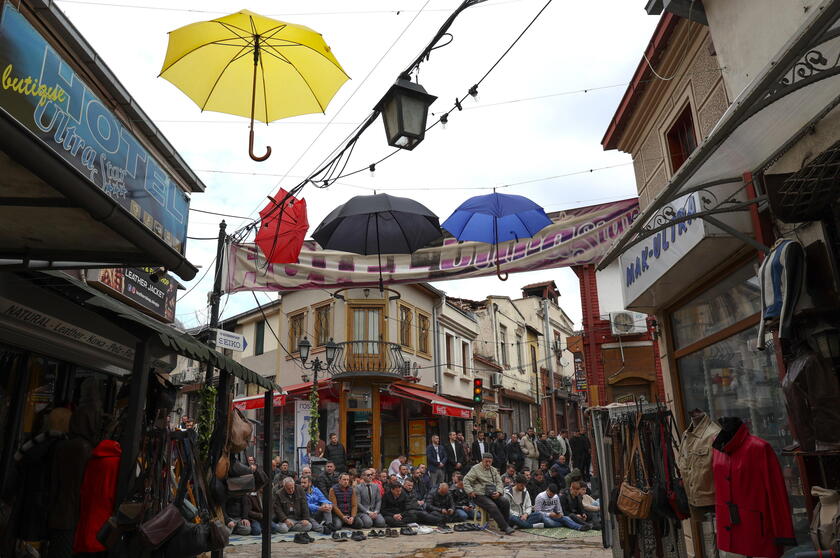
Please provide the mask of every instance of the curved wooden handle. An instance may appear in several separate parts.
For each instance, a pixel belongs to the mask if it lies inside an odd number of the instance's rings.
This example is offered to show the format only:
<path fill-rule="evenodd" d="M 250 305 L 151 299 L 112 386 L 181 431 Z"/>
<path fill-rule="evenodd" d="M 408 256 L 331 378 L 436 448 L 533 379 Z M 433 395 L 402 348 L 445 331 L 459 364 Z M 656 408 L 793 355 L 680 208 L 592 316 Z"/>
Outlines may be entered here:
<path fill-rule="evenodd" d="M 270 157 L 272 150 L 270 146 L 266 146 L 266 152 L 264 155 L 260 156 L 255 155 L 254 150 L 254 132 L 252 128 L 249 133 L 249 155 L 252 160 L 259 162 L 265 161 Z"/>
<path fill-rule="evenodd" d="M 502 281 L 507 281 L 509 277 L 509 273 L 505 272 L 501 272 L 499 259 L 497 258 L 496 266 L 497 270 L 497 277 Z"/>

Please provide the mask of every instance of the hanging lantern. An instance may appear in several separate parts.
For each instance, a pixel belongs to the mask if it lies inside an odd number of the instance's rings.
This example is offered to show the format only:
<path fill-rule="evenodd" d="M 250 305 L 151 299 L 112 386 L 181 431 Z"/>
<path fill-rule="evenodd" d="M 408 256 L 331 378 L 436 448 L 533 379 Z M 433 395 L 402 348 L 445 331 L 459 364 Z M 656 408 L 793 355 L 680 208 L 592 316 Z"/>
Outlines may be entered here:
<path fill-rule="evenodd" d="M 375 109 L 382 113 L 388 144 L 394 147 L 411 150 L 415 147 L 424 139 L 429 107 L 438 98 L 427 93 L 422 86 L 405 79 L 398 79 L 378 104 Z"/>

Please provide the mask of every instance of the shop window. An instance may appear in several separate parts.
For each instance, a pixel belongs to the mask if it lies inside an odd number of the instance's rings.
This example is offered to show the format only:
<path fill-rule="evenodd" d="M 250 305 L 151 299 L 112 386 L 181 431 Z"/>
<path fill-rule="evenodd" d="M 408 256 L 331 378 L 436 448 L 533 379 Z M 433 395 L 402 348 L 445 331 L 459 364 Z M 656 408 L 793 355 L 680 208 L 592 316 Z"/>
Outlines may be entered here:
<path fill-rule="evenodd" d="M 470 361 L 470 357 L 469 342 L 462 342 L 461 347 L 461 358 L 462 372 L 464 375 L 468 375 L 468 365 Z"/>
<path fill-rule="evenodd" d="M 265 328 L 266 324 L 265 320 L 261 320 L 256 323 L 255 329 L 254 350 L 255 357 L 264 353 L 264 348 Z M 296 343 L 294 346 L 297 347 Z"/>
<path fill-rule="evenodd" d="M 304 323 L 305 313 L 299 313 L 289 317 L 289 338 L 288 340 L 289 344 L 288 349 L 292 352 L 296 352 L 299 343 L 304 336 Z"/>
<path fill-rule="evenodd" d="M 331 337 L 331 306 L 327 304 L 315 309 L 315 330 L 316 346 L 325 346 Z"/>
<path fill-rule="evenodd" d="M 516 337 L 516 342 L 517 362 L 520 373 L 525 373 L 525 362 L 523 348 L 524 341 L 522 336 L 517 334 Z"/>
<path fill-rule="evenodd" d="M 697 140 L 695 134 L 691 106 L 687 105 L 671 127 L 666 136 L 671 164 L 672 173 L 676 173 L 677 171 L 697 147 Z"/>
<path fill-rule="evenodd" d="M 672 334 L 675 350 L 682 349 L 704 338 L 719 332 L 757 314 L 761 307 L 759 283 L 752 266 L 748 264 L 671 314 Z"/>
<path fill-rule="evenodd" d="M 499 325 L 499 342 L 501 347 L 501 351 L 500 351 L 502 363 L 505 368 L 509 368 L 510 366 L 508 350 L 508 346 L 507 327 L 503 325 Z"/>
<path fill-rule="evenodd" d="M 453 357 L 453 353 L 454 335 L 447 333 L 445 337 L 446 364 L 447 368 L 453 368 L 454 361 Z"/>
<path fill-rule="evenodd" d="M 413 325 L 412 321 L 413 315 L 412 309 L 409 306 L 399 305 L 399 340 L 401 345 L 408 348 L 412 348 L 412 332 Z"/>
<path fill-rule="evenodd" d="M 429 345 L 430 319 L 427 315 L 422 314 L 418 312 L 418 349 L 421 353 L 430 354 Z"/>

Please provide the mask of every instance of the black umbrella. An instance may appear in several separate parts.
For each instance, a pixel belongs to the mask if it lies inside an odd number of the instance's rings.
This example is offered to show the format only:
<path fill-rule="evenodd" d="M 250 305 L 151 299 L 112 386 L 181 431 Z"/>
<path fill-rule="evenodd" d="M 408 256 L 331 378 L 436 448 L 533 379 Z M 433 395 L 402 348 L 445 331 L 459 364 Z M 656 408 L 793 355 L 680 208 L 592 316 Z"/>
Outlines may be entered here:
<path fill-rule="evenodd" d="M 442 236 L 438 217 L 423 205 L 411 199 L 382 194 L 368 196 L 357 196 L 332 211 L 320 224 L 311 236 L 324 248 L 366 255 L 375 254 L 379 255 L 380 281 L 380 290 L 383 289 L 381 266 L 381 254 L 410 254 Z"/>

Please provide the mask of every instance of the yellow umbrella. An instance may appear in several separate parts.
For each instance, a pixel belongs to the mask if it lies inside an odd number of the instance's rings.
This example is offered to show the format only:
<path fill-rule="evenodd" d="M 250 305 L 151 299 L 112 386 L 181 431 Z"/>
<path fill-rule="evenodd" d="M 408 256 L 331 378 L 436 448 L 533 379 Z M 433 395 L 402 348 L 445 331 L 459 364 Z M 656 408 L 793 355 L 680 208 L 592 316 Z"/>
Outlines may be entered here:
<path fill-rule="evenodd" d="M 180 89 L 202 109 L 247 117 L 250 116 L 249 155 L 256 161 L 263 161 L 271 155 L 271 148 L 262 156 L 255 156 L 253 150 L 254 135 L 253 124 L 255 119 L 266 123 L 286 117 L 325 111 L 327 105 L 348 77 L 319 33 L 304 26 L 282 22 L 245 10 L 214 20 L 190 24 L 169 33 L 168 49 L 160 75 Z M 250 84 L 250 96 L 245 92 Z"/>

